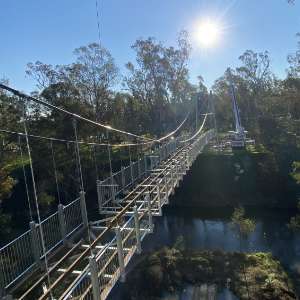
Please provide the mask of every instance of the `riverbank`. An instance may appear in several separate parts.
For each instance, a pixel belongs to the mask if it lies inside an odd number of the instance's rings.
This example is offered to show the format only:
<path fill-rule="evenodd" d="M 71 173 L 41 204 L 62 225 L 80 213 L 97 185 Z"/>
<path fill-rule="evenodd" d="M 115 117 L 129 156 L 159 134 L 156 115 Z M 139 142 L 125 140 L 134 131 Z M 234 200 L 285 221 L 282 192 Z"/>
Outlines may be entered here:
<path fill-rule="evenodd" d="M 125 289 L 124 299 L 138 299 L 142 300 L 159 299 L 166 293 L 172 293 L 183 290 L 185 286 L 190 285 L 198 286 L 202 284 L 214 285 L 220 290 L 229 285 L 230 289 L 239 299 L 284 300 L 296 299 L 293 285 L 287 274 L 284 270 L 279 261 L 275 260 L 270 253 L 255 253 L 225 252 L 220 250 L 210 251 L 195 251 L 180 249 L 180 242 L 176 247 L 170 248 L 165 247 L 150 254 L 141 257 L 137 265 L 130 273 Z"/>

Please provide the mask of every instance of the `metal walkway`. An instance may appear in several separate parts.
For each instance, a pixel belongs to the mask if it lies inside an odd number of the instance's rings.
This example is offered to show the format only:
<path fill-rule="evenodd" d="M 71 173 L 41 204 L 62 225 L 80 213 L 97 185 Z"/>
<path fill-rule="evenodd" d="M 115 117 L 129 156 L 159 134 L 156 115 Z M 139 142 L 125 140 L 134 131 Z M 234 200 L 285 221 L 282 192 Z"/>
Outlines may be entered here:
<path fill-rule="evenodd" d="M 89 222 L 84 193 L 80 192 L 80 197 L 66 206 L 59 205 L 57 212 L 38 224 L 31 222 L 29 230 L 0 250 L 0 292 L 18 299 L 106 299 L 118 279 L 124 282 L 126 275 L 125 269 L 133 255 L 141 252 L 141 243 L 145 236 L 153 231 L 153 216 L 161 216 L 163 205 L 168 204 L 169 197 L 174 191 L 198 155 L 214 136 L 214 131 L 210 130 L 189 143 L 182 143 L 175 139 L 159 148 L 156 152 L 149 155 L 114 174 L 105 180 L 97 182 L 98 205 L 99 213 L 102 217 L 99 221 Z M 48 275 L 45 271 L 44 256 L 42 250 L 39 226 L 43 228 L 47 259 L 49 263 Z"/>

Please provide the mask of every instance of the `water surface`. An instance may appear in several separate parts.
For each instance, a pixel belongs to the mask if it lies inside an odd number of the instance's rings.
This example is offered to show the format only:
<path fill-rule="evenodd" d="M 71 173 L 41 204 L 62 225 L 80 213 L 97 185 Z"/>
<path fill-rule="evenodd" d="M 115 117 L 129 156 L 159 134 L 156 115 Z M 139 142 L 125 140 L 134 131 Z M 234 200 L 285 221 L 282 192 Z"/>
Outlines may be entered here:
<path fill-rule="evenodd" d="M 159 249 L 164 246 L 173 246 L 180 239 L 186 249 L 201 250 L 213 250 L 220 249 L 226 251 L 240 251 L 242 246 L 242 251 L 251 252 L 271 252 L 284 266 L 288 270 L 292 270 L 300 275 L 300 236 L 292 233 L 287 226 L 290 216 L 288 212 L 281 211 L 259 210 L 252 211 L 246 210 L 250 217 L 256 219 L 256 229 L 247 239 L 243 240 L 241 245 L 237 231 L 231 223 L 230 218 L 231 211 L 219 208 L 213 209 L 189 208 L 176 207 L 164 207 L 163 216 L 155 218 L 155 229 L 153 234 L 147 236 L 143 242 L 142 247 L 144 252 L 150 252 Z M 167 295 L 175 299 L 184 300 L 191 300 L 189 287 L 182 294 L 176 295 Z M 218 295 L 218 300 L 237 299 L 225 289 L 222 293 Z M 122 295 L 121 287 L 117 287 L 112 295 L 114 299 L 123 299 L 116 295 Z"/>

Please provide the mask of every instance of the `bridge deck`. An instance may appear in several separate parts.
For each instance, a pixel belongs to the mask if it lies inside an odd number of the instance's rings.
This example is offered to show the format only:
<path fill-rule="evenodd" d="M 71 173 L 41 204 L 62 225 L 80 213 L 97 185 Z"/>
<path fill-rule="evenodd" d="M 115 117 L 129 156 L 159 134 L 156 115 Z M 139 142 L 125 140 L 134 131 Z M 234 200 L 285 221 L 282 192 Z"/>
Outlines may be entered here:
<path fill-rule="evenodd" d="M 153 216 L 158 216 L 162 214 L 162 207 L 167 204 L 170 196 L 202 149 L 214 135 L 213 131 L 209 131 L 192 143 L 178 147 L 166 153 L 164 159 L 157 162 L 153 168 L 141 172 L 141 161 L 136 163 L 136 167 L 132 166 L 127 170 L 122 170 L 113 178 L 97 183 L 99 212 L 106 217 L 94 222 L 88 222 L 86 212 L 84 194 L 67 206 L 59 208 L 62 212 L 54 214 L 48 218 L 40 225 L 33 224 L 30 232 L 25 233 L 26 239 L 28 234 L 33 239 L 38 234 L 37 227 L 41 225 L 46 233 L 45 239 L 49 249 L 47 255 L 49 267 L 48 274 L 45 273 L 44 262 L 44 256 L 38 253 L 36 262 L 26 270 L 26 276 L 18 273 L 18 278 L 6 284 L 4 288 L 11 292 L 15 298 L 22 299 L 105 299 L 119 278 L 125 280 L 125 269 L 134 253 L 141 251 L 141 243 L 145 236 L 153 231 Z M 130 186 L 126 182 L 126 171 L 135 184 Z M 52 233 L 54 227 L 61 233 L 59 240 Z M 137 174 L 144 174 L 134 179 L 134 167 Z M 32 248 L 27 241 L 27 247 Z M 65 218 L 62 223 L 61 216 Z M 4 257 L 1 249 L 0 254 Z"/>

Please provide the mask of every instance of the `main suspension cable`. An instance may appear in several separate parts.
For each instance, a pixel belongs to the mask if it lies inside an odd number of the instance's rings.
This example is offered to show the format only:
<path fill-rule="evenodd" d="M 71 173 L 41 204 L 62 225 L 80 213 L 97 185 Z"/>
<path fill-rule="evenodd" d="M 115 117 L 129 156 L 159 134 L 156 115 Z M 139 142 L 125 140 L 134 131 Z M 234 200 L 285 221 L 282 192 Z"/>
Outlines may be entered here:
<path fill-rule="evenodd" d="M 12 93 L 17 96 L 23 99 L 28 101 L 32 101 L 42 105 L 70 116 L 74 119 L 78 119 L 102 128 L 132 137 L 139 139 L 149 141 L 147 142 L 159 143 L 175 134 L 183 125 L 189 117 L 189 112 L 186 117 L 180 125 L 173 131 L 165 136 L 158 139 L 154 139 L 143 136 L 137 135 L 123 130 L 117 129 L 109 125 L 106 125 L 92 120 L 64 109 L 49 103 L 43 100 L 41 100 L 25 94 L 19 91 L 0 83 L 0 88 L 1 88 Z"/>
<path fill-rule="evenodd" d="M 159 142 L 161 142 L 166 139 L 172 136 L 178 131 L 179 131 L 184 124 L 187 120 L 190 114 L 190 113 L 189 111 L 185 118 L 176 129 L 165 136 L 160 138 L 161 139 L 156 140 Z"/>
<path fill-rule="evenodd" d="M 156 141 L 153 139 L 137 135 L 132 133 L 117 129 L 108 125 L 107 125 L 94 121 L 82 116 L 59 107 L 42 100 L 32 97 L 12 88 L 0 83 L 0 88 L 1 88 L 14 94 L 15 95 L 28 101 L 32 101 L 42 105 L 70 116 L 74 119 L 78 119 L 94 125 L 97 126 L 104 128 L 108 130 L 117 132 L 126 135 L 136 138 L 144 140 L 152 141 Z"/>
<path fill-rule="evenodd" d="M 189 142 L 197 137 L 202 131 L 206 121 L 208 113 L 207 115 L 206 113 L 203 121 L 198 131 L 190 138 L 183 141 L 180 142 L 183 143 Z"/>

